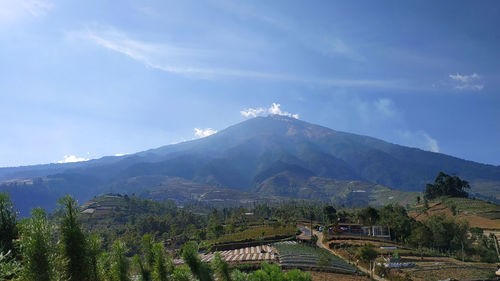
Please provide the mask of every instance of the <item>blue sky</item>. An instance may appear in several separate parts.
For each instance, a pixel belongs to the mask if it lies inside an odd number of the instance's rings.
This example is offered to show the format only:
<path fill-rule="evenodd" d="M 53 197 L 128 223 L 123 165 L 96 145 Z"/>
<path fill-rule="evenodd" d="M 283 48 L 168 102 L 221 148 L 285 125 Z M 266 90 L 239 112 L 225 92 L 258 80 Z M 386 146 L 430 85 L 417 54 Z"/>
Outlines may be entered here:
<path fill-rule="evenodd" d="M 205 136 L 254 116 L 272 113 L 285 114 L 338 130 L 373 136 L 391 142 L 444 153 L 470 160 L 500 165 L 500 3 L 496 1 L 221 1 L 114 1 L 0 0 L 0 166 L 9 166 L 79 160 L 134 152 Z"/>

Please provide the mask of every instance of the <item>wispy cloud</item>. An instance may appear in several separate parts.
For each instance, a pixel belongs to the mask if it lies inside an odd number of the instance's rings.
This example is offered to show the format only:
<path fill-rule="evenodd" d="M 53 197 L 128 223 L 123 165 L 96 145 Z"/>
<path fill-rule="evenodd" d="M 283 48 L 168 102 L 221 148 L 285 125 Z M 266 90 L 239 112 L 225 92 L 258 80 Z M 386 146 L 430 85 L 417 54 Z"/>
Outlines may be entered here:
<path fill-rule="evenodd" d="M 169 44 L 161 44 L 151 43 L 133 39 L 126 34 L 111 27 L 107 27 L 99 25 L 95 25 L 82 30 L 71 32 L 68 34 L 70 38 L 77 38 L 86 40 L 109 50 L 117 52 L 127 56 L 149 67 L 166 72 L 184 75 L 198 79 L 213 79 L 227 77 L 234 77 L 250 79 L 262 79 L 312 84 L 327 86 L 344 87 L 365 87 L 388 88 L 404 88 L 408 87 L 408 81 L 404 80 L 355 79 L 343 78 L 322 78 L 312 77 L 283 73 L 275 73 L 257 70 L 235 69 L 231 68 L 217 67 L 216 61 L 222 61 L 227 54 L 223 52 L 218 52 L 211 50 L 196 49 L 176 46 Z M 199 66 L 201 61 L 208 59 L 214 60 L 213 66 L 207 67 Z"/>
<path fill-rule="evenodd" d="M 53 7 L 53 3 L 48 1 L 42 0 L 0 0 L 0 23 L 12 23 L 17 22 L 29 17 L 41 17 L 46 15 Z"/>
<path fill-rule="evenodd" d="M 397 131 L 399 137 L 405 145 L 416 147 L 433 152 L 439 152 L 440 150 L 439 145 L 437 140 L 432 137 L 427 133 L 423 131 L 415 131 L 417 132 L 409 131 Z"/>
<path fill-rule="evenodd" d="M 384 115 L 390 117 L 394 116 L 396 114 L 396 110 L 394 104 L 392 100 L 388 98 L 380 98 L 373 103 L 376 109 Z"/>
<path fill-rule="evenodd" d="M 293 114 L 286 111 L 281 110 L 281 105 L 277 103 L 272 103 L 272 105 L 268 108 L 267 109 L 262 107 L 256 108 L 250 108 L 243 110 L 240 111 L 240 114 L 245 117 L 248 118 L 260 116 L 263 116 L 267 114 L 271 114 L 284 116 L 291 117 L 296 119 L 300 119 L 298 114 Z"/>
<path fill-rule="evenodd" d="M 196 137 L 201 138 L 209 136 L 214 134 L 218 131 L 211 128 L 202 129 L 200 128 L 194 128 L 194 133 Z"/>
<path fill-rule="evenodd" d="M 297 43 L 313 51 L 329 57 L 341 57 L 356 61 L 363 61 L 366 59 L 360 54 L 349 44 L 344 40 L 338 36 L 331 35 L 328 31 L 315 30 L 315 32 L 310 32 L 304 29 L 303 25 L 298 24 L 276 11 L 271 12 L 263 7 L 257 7 L 258 3 L 252 3 L 229 1 L 212 1 L 219 7 L 243 19 L 251 19 L 266 24 L 270 27 L 287 34 L 296 39 Z"/>
<path fill-rule="evenodd" d="M 74 155 L 64 155 L 64 159 L 56 162 L 59 163 L 68 163 L 79 162 L 91 160 L 89 158 L 79 157 L 78 157 Z"/>
<path fill-rule="evenodd" d="M 481 83 L 481 79 L 479 75 L 475 73 L 468 75 L 462 75 L 458 73 L 456 74 L 450 74 L 449 77 L 452 81 L 455 88 L 461 90 L 468 90 L 466 89 L 472 90 L 479 91 L 483 89 L 485 84 Z"/>

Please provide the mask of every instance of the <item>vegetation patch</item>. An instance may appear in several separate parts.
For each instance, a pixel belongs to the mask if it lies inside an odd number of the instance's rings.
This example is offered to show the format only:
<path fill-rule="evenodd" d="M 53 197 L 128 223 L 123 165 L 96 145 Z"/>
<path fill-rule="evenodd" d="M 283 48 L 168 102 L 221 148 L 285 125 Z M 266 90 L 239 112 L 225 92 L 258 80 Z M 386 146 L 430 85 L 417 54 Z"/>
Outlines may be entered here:
<path fill-rule="evenodd" d="M 330 252 L 322 248 L 313 247 L 295 243 L 288 243 L 276 243 L 272 246 L 278 251 L 280 263 L 284 268 L 316 269 L 317 270 L 352 274 L 358 272 L 354 266 L 347 263 L 342 259 L 334 255 Z"/>

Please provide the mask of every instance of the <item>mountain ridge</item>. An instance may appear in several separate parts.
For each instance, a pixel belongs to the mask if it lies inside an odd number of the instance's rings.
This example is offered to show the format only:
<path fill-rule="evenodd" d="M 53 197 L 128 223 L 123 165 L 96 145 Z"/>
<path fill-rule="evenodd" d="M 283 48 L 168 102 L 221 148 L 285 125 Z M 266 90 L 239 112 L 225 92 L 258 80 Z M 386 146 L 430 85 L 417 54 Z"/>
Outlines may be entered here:
<path fill-rule="evenodd" d="M 164 146 L 120 157 L 105 157 L 91 161 L 51 167 L 46 171 L 44 167 L 26 168 L 0 168 L 0 177 L 4 182 L 0 188 L 16 192 L 16 188 L 7 188 L 5 182 L 14 178 L 38 178 L 39 190 L 46 189 L 58 194 L 70 193 L 82 200 L 87 200 L 95 195 L 102 194 L 108 185 L 134 177 L 163 176 L 178 178 L 188 181 L 247 192 L 256 192 L 271 196 L 300 197 L 311 197 L 305 193 L 293 193 L 294 188 L 325 194 L 322 185 L 312 189 L 304 187 L 315 177 L 334 180 L 367 182 L 403 191 L 423 191 L 426 183 L 431 182 L 440 171 L 450 174 L 455 174 L 471 182 L 474 194 L 476 186 L 481 196 L 494 200 L 500 199 L 500 167 L 461 159 L 452 156 L 394 144 L 371 137 L 338 131 L 285 116 L 271 115 L 266 117 L 256 117 L 231 126 L 211 136 L 182 143 Z"/>

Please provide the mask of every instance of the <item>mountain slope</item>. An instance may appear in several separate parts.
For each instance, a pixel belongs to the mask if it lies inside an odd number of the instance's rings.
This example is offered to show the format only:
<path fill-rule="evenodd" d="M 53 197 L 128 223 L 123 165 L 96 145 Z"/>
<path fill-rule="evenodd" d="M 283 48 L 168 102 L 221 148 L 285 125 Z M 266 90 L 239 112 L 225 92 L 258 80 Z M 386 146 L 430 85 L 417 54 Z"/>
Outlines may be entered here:
<path fill-rule="evenodd" d="M 232 126 L 208 137 L 174 145 L 170 145 L 122 157 L 108 157 L 87 162 L 68 165 L 24 167 L 0 169 L 0 177 L 11 182 L 0 186 L 0 190 L 8 190 L 16 197 L 26 201 L 23 208 L 36 203 L 29 203 L 29 191 L 51 198 L 69 193 L 82 200 L 89 200 L 93 195 L 105 193 L 110 186 L 114 186 L 114 192 L 126 191 L 124 183 L 133 178 L 146 181 L 140 187 L 148 190 L 148 178 L 156 176 L 167 176 L 171 178 L 180 178 L 193 184 L 203 184 L 214 187 L 223 187 L 244 192 L 252 192 L 298 198 L 332 198 L 341 196 L 325 191 L 333 179 L 342 181 L 345 188 L 351 181 L 368 183 L 405 191 L 421 191 L 441 171 L 458 176 L 474 184 L 481 183 L 481 189 L 477 189 L 483 197 L 494 199 L 491 193 L 484 190 L 497 190 L 500 185 L 500 167 L 472 162 L 446 155 L 393 144 L 374 138 L 337 131 L 288 117 L 272 115 L 267 117 L 257 117 Z M 22 184 L 22 180 L 33 178 L 34 173 L 39 177 L 34 184 Z"/>

